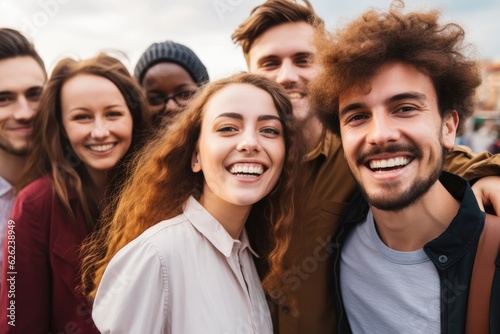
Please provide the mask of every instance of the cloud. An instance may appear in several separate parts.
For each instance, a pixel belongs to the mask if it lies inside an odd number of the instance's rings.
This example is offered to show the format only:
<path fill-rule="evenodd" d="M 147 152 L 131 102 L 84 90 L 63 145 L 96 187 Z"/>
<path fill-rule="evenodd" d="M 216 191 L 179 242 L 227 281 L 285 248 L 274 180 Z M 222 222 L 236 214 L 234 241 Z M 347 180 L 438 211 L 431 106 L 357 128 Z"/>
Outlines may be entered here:
<path fill-rule="evenodd" d="M 207 67 L 212 80 L 246 69 L 241 50 L 232 43 L 230 36 L 236 27 L 247 18 L 252 8 L 262 3 L 264 0 L 185 0 L 177 1 L 151 0 L 138 1 L 134 0 L 110 1 L 90 0 L 85 1 L 69 0 L 0 0 L 0 21 L 5 26 L 21 30 L 31 36 L 37 48 L 50 69 L 61 55 L 72 55 L 79 58 L 91 57 L 100 51 L 110 49 L 120 50 L 128 55 L 127 65 L 131 71 L 143 51 L 152 43 L 165 40 L 172 40 L 184 44 L 193 49 Z M 482 0 L 471 2 L 467 0 L 406 0 L 407 7 L 439 7 L 446 13 L 445 18 L 458 21 L 466 28 L 468 40 L 477 45 L 481 56 L 491 58 L 500 55 L 499 25 L 500 5 L 497 0 Z M 316 10 L 325 20 L 328 27 L 334 27 L 358 15 L 370 6 L 387 10 L 389 2 L 385 0 L 363 0 L 349 1 L 331 0 L 325 1 L 311 0 Z"/>

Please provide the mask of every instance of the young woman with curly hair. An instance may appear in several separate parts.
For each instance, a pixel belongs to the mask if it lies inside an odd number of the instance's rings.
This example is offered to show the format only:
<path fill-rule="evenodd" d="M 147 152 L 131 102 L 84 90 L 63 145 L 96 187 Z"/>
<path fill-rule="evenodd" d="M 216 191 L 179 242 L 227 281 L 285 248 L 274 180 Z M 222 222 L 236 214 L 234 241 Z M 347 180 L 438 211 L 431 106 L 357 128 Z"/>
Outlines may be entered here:
<path fill-rule="evenodd" d="M 169 131 L 161 134 L 144 149 L 134 162 L 134 169 L 121 195 L 104 241 L 96 244 L 106 245 L 105 253 L 88 254 L 87 274 L 95 272 L 91 297 L 95 296 L 93 318 L 102 333 L 234 333 L 241 330 L 257 333 L 272 333 L 272 327 L 269 310 L 262 287 L 274 296 L 286 295 L 287 288 L 282 281 L 284 255 L 288 246 L 294 213 L 293 198 L 297 188 L 303 154 L 301 133 L 292 114 L 291 104 L 286 94 L 279 85 L 264 77 L 251 74 L 239 74 L 209 84 L 198 94 L 184 112 L 177 115 Z M 258 255 L 267 258 L 270 271 L 261 284 L 253 260 L 256 255 L 251 246 L 254 242 L 246 231 L 246 226 L 261 230 L 259 237 L 271 239 L 271 250 Z M 248 219 L 251 210 L 260 210 L 269 217 L 270 225 L 263 219 Z M 253 211 L 251 217 L 260 216 Z"/>

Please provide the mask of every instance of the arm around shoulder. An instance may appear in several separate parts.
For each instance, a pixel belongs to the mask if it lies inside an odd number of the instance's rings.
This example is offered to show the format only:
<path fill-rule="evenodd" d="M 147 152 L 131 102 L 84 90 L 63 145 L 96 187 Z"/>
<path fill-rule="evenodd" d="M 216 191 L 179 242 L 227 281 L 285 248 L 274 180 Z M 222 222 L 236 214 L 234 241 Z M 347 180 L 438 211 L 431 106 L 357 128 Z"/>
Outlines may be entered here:
<path fill-rule="evenodd" d="M 479 154 L 473 153 L 471 149 L 466 146 L 456 145 L 451 152 L 446 155 L 444 165 L 444 169 L 461 176 L 473 183 L 479 179 L 488 176 L 500 176 L 500 154 L 493 155 L 486 151 Z"/>

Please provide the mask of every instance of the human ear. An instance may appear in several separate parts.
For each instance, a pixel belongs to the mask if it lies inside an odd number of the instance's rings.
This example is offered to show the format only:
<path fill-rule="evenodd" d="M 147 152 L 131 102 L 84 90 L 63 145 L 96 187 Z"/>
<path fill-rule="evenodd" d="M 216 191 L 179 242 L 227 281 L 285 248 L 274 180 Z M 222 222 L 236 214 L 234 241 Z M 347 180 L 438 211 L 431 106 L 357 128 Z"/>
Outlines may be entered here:
<path fill-rule="evenodd" d="M 452 110 L 445 116 L 443 120 L 442 131 L 442 140 L 444 148 L 449 150 L 453 148 L 455 144 L 456 134 L 459 123 L 458 111 Z"/>
<path fill-rule="evenodd" d="M 192 155 L 191 167 L 194 173 L 197 173 L 201 171 L 201 165 L 199 157 L 198 148 L 196 148 Z"/>

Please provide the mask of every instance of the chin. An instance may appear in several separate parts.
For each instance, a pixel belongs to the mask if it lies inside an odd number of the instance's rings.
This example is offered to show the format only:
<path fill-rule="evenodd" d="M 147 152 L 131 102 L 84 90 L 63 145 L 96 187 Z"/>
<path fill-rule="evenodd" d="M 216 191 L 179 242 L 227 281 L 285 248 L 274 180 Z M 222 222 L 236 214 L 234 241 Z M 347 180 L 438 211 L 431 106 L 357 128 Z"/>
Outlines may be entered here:
<path fill-rule="evenodd" d="M 235 205 L 244 207 L 247 206 L 251 206 L 259 201 L 266 196 L 260 197 L 254 197 L 246 196 L 248 197 L 240 198 L 234 198 L 231 202 Z"/>
<path fill-rule="evenodd" d="M 303 120 L 307 118 L 308 117 L 310 112 L 309 107 L 307 100 L 300 100 L 292 103 L 293 111 L 294 116 L 299 120 Z"/>

